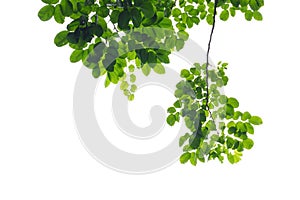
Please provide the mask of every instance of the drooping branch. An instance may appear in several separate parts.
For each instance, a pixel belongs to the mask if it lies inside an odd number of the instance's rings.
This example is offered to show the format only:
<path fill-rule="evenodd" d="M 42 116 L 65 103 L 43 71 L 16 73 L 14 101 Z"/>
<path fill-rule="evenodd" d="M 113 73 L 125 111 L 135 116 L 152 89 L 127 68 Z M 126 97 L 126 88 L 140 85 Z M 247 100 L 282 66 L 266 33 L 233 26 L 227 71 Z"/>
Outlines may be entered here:
<path fill-rule="evenodd" d="M 209 63 L 209 57 L 211 46 L 212 39 L 215 27 L 215 20 L 217 12 L 217 8 L 218 0 L 215 0 L 214 6 L 213 21 L 210 35 L 208 45 L 206 57 L 206 105 L 209 111 L 210 111 L 208 104 L 209 104 L 209 77 L 208 73 L 209 69 L 208 71 Z"/>
<path fill-rule="evenodd" d="M 217 8 L 218 0 L 215 0 L 214 5 L 213 21 L 210 35 L 208 45 L 206 57 L 206 107 L 213 122 L 216 126 L 215 120 L 209 107 L 209 75 L 208 70 L 209 72 L 209 55 L 211 47 L 212 39 L 215 27 L 216 17 L 217 12 Z M 219 134 L 218 130 L 217 133 Z"/>

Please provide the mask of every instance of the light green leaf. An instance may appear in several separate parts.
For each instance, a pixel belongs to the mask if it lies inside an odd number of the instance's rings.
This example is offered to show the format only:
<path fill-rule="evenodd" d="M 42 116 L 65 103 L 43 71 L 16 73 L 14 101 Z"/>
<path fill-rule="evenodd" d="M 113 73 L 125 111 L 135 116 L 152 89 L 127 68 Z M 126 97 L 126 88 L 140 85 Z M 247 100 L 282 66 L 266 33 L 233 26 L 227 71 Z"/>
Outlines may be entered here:
<path fill-rule="evenodd" d="M 252 116 L 249 120 L 250 123 L 254 125 L 261 125 L 263 123 L 262 119 L 258 116 Z"/>
<path fill-rule="evenodd" d="M 159 63 L 158 63 L 154 66 L 153 70 L 158 74 L 165 74 L 165 69 L 163 65 Z"/>
<path fill-rule="evenodd" d="M 182 147 L 185 142 L 189 139 L 190 136 L 187 132 L 186 134 L 180 137 L 179 140 L 179 146 Z"/>
<path fill-rule="evenodd" d="M 151 70 L 150 66 L 148 64 L 144 64 L 141 69 L 142 69 L 143 74 L 146 76 L 148 76 L 150 74 Z"/>
<path fill-rule="evenodd" d="M 227 21 L 229 17 L 229 11 L 227 10 L 223 10 L 220 15 L 220 19 L 224 21 Z"/>
<path fill-rule="evenodd" d="M 249 151 L 254 145 L 254 143 L 252 139 L 249 138 L 245 140 L 244 139 L 243 144 L 244 148 L 248 149 Z"/>
<path fill-rule="evenodd" d="M 180 156 L 180 160 L 181 164 L 185 164 L 188 160 L 189 162 L 189 160 L 191 157 L 191 153 L 190 152 L 186 152 Z"/>
<path fill-rule="evenodd" d="M 197 164 L 197 157 L 195 152 L 192 152 L 191 155 L 190 159 L 190 163 L 194 166 L 198 165 Z"/>
<path fill-rule="evenodd" d="M 257 11 L 254 11 L 253 14 L 254 19 L 258 21 L 262 21 L 263 19 L 263 17 L 261 13 Z"/>

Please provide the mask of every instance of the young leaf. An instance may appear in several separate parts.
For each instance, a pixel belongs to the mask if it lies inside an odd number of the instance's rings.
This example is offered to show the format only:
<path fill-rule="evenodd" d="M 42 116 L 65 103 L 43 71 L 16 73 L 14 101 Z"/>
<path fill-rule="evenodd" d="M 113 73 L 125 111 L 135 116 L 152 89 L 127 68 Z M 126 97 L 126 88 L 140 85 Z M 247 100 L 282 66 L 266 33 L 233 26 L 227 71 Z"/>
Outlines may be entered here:
<path fill-rule="evenodd" d="M 191 153 L 190 152 L 186 152 L 180 156 L 180 160 L 181 164 L 185 164 L 191 157 Z"/>

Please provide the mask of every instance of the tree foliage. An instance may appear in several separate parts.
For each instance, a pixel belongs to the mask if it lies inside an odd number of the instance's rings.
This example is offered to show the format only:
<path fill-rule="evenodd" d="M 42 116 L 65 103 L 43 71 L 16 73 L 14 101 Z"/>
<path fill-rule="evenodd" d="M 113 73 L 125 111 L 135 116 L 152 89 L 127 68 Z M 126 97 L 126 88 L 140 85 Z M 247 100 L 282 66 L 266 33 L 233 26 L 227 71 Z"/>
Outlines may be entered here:
<path fill-rule="evenodd" d="M 81 61 L 91 72 L 94 77 L 106 76 L 105 83 L 106 87 L 112 84 L 120 83 L 120 88 L 130 101 L 134 99 L 134 92 L 138 89 L 135 84 L 136 78 L 134 74 L 135 70 L 141 70 L 146 77 L 153 71 L 159 74 L 165 74 L 164 64 L 170 63 L 169 55 L 174 51 L 182 49 L 189 35 L 187 30 L 204 22 L 214 26 L 216 14 L 223 22 L 234 16 L 240 11 L 248 21 L 254 19 L 259 21 L 263 19 L 262 15 L 259 11 L 264 4 L 263 0 L 160 0 L 48 0 L 41 0 L 45 5 L 39 10 L 38 17 L 43 21 L 53 20 L 59 24 L 65 24 L 65 29 L 55 35 L 54 42 L 58 48 L 67 45 L 74 50 L 70 56 L 70 62 L 75 63 Z M 196 165 L 198 161 L 204 162 L 215 158 L 223 162 L 225 154 L 230 163 L 235 163 L 239 161 L 244 149 L 251 149 L 254 143 L 250 136 L 255 133 L 253 125 L 262 125 L 262 119 L 257 116 L 253 116 L 248 112 L 239 112 L 239 101 L 235 98 L 226 96 L 220 93 L 220 88 L 227 85 L 228 77 L 224 74 L 228 64 L 219 62 L 217 70 L 208 69 L 210 63 L 195 63 L 192 68 L 181 70 L 181 76 L 183 80 L 178 83 L 175 93 L 177 100 L 167 111 L 169 114 L 166 120 L 168 124 L 172 126 L 182 118 L 190 132 L 180 138 L 179 145 L 183 147 L 184 152 L 180 158 L 181 164 L 190 161 L 191 165 Z M 120 38 L 118 33 L 122 31 L 130 33 Z"/>

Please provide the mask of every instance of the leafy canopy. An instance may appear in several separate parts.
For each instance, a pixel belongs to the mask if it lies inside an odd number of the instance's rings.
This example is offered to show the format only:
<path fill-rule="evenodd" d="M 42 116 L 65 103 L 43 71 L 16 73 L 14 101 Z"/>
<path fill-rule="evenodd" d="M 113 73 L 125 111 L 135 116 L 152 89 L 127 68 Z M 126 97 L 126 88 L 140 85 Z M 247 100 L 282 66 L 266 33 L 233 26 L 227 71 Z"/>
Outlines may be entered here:
<path fill-rule="evenodd" d="M 215 9 L 220 20 L 226 21 L 231 17 L 235 17 L 237 12 L 242 13 L 247 21 L 254 19 L 260 21 L 264 18 L 259 11 L 264 4 L 264 0 L 220 0 L 216 1 L 204 0 L 109 0 L 42 0 L 44 6 L 38 11 L 38 17 L 43 21 L 53 20 L 59 24 L 64 24 L 65 28 L 54 37 L 54 43 L 58 48 L 67 45 L 74 50 L 70 56 L 70 62 L 75 63 L 81 61 L 91 72 L 94 77 L 106 76 L 105 88 L 112 84 L 120 84 L 120 88 L 130 101 L 134 99 L 134 93 L 137 89 L 135 71 L 140 69 L 146 77 L 153 71 L 159 74 L 165 74 L 164 64 L 170 63 L 169 57 L 172 52 L 181 50 L 189 36 L 188 29 L 205 22 L 210 25 L 214 25 Z M 225 74 L 227 64 L 219 62 L 217 70 L 208 70 L 208 65 L 196 63 L 191 69 L 182 69 L 181 74 L 182 80 L 177 85 L 177 89 L 174 94 L 177 100 L 167 111 L 169 115 L 165 121 L 172 126 L 183 118 L 190 131 L 180 138 L 179 145 L 183 147 L 184 152 L 180 158 L 181 164 L 190 161 L 191 165 L 196 165 L 198 161 L 204 162 L 216 158 L 222 162 L 225 154 L 230 164 L 240 161 L 244 149 L 251 149 L 255 143 L 249 136 L 254 133 L 254 125 L 259 125 L 263 123 L 261 117 L 253 116 L 248 112 L 237 111 L 239 104 L 238 99 L 221 94 L 220 89 L 227 84 L 228 78 Z M 118 34 L 121 30 L 130 33 L 120 38 Z M 211 81 L 208 85 L 207 77 Z"/>

